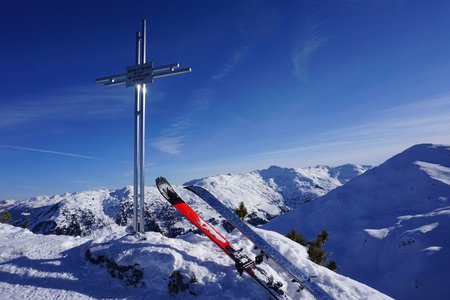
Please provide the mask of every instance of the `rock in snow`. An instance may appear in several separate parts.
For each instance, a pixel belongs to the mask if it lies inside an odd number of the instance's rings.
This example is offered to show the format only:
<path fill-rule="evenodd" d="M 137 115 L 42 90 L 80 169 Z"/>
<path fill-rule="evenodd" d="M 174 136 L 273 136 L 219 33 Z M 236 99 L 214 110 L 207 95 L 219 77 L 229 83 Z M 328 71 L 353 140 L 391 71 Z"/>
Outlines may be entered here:
<path fill-rule="evenodd" d="M 326 246 L 332 258 L 339 265 L 339 273 L 352 277 L 394 297 L 400 299 L 445 299 L 450 293 L 450 275 L 449 271 L 450 257 L 450 147 L 426 144 L 421 144 L 410 148 L 313 202 L 303 205 L 295 210 L 275 219 L 263 227 L 283 233 L 295 228 L 309 239 L 313 239 L 318 232 L 325 228 L 330 232 Z"/>

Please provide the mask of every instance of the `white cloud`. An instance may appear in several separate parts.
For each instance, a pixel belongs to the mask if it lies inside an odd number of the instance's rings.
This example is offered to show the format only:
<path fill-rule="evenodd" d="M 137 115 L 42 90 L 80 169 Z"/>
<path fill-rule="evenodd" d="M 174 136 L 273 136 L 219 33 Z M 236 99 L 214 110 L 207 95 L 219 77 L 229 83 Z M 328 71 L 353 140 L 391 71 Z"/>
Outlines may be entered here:
<path fill-rule="evenodd" d="M 293 51 L 292 56 L 293 69 L 293 73 L 298 79 L 303 81 L 307 80 L 308 76 L 308 71 L 310 63 L 314 54 L 327 40 L 325 37 L 317 35 L 313 35 L 308 37 L 302 42 L 298 42 Z"/>
<path fill-rule="evenodd" d="M 151 146 L 162 152 L 177 155 L 181 153 L 185 137 L 190 127 L 194 126 L 195 121 L 201 113 L 209 108 L 210 102 L 214 94 L 213 90 L 209 88 L 195 89 L 191 94 L 188 102 L 189 110 L 185 115 L 175 118 L 169 127 L 164 130 L 161 135 L 155 138 L 151 142 Z"/>
<path fill-rule="evenodd" d="M 151 146 L 162 152 L 175 155 L 179 155 L 181 152 L 183 146 L 184 134 L 188 129 L 191 123 L 189 115 L 185 115 L 174 120 L 169 128 L 165 129 L 162 135 L 156 137 L 151 140 Z"/>
<path fill-rule="evenodd" d="M 71 153 L 55 151 L 39 149 L 24 147 L 8 145 L 0 145 L 1 148 L 5 148 L 17 150 L 21 150 L 35 152 L 42 153 L 59 155 L 72 157 L 88 159 L 97 160 L 101 160 L 100 158 L 92 156 L 89 156 Z"/>
<path fill-rule="evenodd" d="M 201 89 L 197 89 L 193 90 L 190 96 L 189 100 L 189 104 L 191 107 L 193 112 L 197 113 L 198 112 L 208 109 L 210 105 L 211 100 L 214 96 L 214 92 L 212 88 L 199 88 Z"/>
<path fill-rule="evenodd" d="M 242 46 L 238 48 L 237 48 L 233 51 L 229 60 L 218 73 L 212 76 L 212 80 L 217 81 L 221 80 L 227 76 L 238 64 L 244 57 L 247 53 L 250 47 L 246 46 Z"/>
<path fill-rule="evenodd" d="M 157 138 L 156 138 L 152 141 L 151 145 L 155 148 L 162 152 L 177 155 L 181 153 L 181 149 L 183 145 L 184 136 L 162 136 Z"/>
<path fill-rule="evenodd" d="M 369 139 L 397 140 L 414 140 L 418 142 L 431 141 L 435 141 L 439 139 L 443 139 L 450 134 L 450 95 L 443 95 L 436 98 L 429 99 L 397 106 L 374 113 L 372 119 L 364 123 L 358 124 L 354 126 L 343 128 L 324 133 L 323 137 L 332 139 L 349 140 L 359 142 Z"/>
<path fill-rule="evenodd" d="M 339 128 L 313 136 L 304 136 L 304 143 L 296 146 L 272 150 L 257 154 L 261 161 L 268 161 L 284 162 L 288 165 L 294 165 L 296 161 L 302 160 L 302 164 L 337 164 L 350 162 L 378 164 L 393 155 L 415 144 L 424 143 L 450 144 L 450 94 L 435 98 L 393 107 L 385 110 L 374 112 L 371 118 L 364 123 L 360 123 L 353 126 Z"/>
<path fill-rule="evenodd" d="M 116 117 L 133 108 L 133 94 L 130 90 L 120 89 L 108 89 L 102 86 L 97 86 L 93 85 L 68 89 L 61 89 L 51 94 L 40 94 L 32 95 L 19 99 L 13 99 L 9 102 L 0 103 L 0 109 L 2 112 L 2 117 L 0 120 L 0 128 L 20 125 L 43 121 L 64 119 L 91 118 L 103 118 Z"/>
<path fill-rule="evenodd" d="M 175 155 L 179 155 L 181 153 L 184 142 L 185 136 L 191 127 L 195 125 L 196 120 L 201 113 L 209 108 L 211 100 L 214 96 L 214 82 L 220 81 L 230 74 L 235 67 L 239 64 L 247 53 L 249 48 L 248 46 L 242 46 L 237 48 L 232 52 L 229 60 L 218 73 L 212 76 L 210 84 L 205 88 L 200 88 L 193 90 L 189 98 L 188 103 L 189 107 L 188 111 L 185 115 L 175 118 L 171 125 L 162 132 L 162 134 L 152 140 L 150 144 L 159 151 Z"/>

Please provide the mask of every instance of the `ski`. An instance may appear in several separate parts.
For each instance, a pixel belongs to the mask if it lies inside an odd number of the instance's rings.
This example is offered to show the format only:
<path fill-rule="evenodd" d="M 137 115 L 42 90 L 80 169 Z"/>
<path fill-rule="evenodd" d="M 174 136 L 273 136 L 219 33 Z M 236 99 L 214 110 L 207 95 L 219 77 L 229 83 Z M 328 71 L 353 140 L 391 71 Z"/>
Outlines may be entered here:
<path fill-rule="evenodd" d="M 274 281 L 273 277 L 269 275 L 266 271 L 258 267 L 254 260 L 250 259 L 246 254 L 242 253 L 242 250 L 235 247 L 212 226 L 193 210 L 176 192 L 164 177 L 158 177 L 156 180 L 156 185 L 161 194 L 169 203 L 181 213 L 194 225 L 224 251 L 235 263 L 235 265 L 240 275 L 244 272 L 248 274 L 252 278 L 267 292 L 270 297 L 277 300 L 284 299 L 290 299 L 281 288 L 281 283 Z"/>
<path fill-rule="evenodd" d="M 310 277 L 306 275 L 274 248 L 262 238 L 240 219 L 236 215 L 209 192 L 203 188 L 198 186 L 189 186 L 185 188 L 193 192 L 213 208 L 253 243 L 255 246 L 261 250 L 263 254 L 267 256 L 277 263 L 280 267 L 289 273 L 293 277 L 294 281 L 299 283 L 303 287 L 307 289 L 316 299 L 325 300 L 331 299 L 333 298 L 318 285 L 316 283 L 312 282 Z"/>

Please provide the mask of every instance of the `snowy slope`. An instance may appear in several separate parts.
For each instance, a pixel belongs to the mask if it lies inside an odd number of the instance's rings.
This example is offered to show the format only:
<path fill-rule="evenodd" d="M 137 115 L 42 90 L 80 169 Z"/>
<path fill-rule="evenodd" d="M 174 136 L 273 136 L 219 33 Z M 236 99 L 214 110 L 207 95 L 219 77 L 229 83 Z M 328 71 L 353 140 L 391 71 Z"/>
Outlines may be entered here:
<path fill-rule="evenodd" d="M 185 183 L 185 185 L 195 185 L 203 187 L 208 190 L 221 200 L 224 204 L 233 209 L 237 208 L 242 200 L 250 213 L 245 220 L 254 225 L 258 225 L 263 224 L 275 217 L 303 203 L 311 201 L 325 194 L 331 190 L 345 183 L 368 170 L 372 166 L 364 166 L 348 164 L 343 166 L 335 167 L 322 166 L 302 168 L 283 168 L 276 166 L 272 166 L 267 169 L 255 171 L 244 174 L 230 174 L 213 176 Z"/>
<path fill-rule="evenodd" d="M 240 201 L 244 202 L 249 211 L 248 222 L 254 225 L 262 224 L 296 206 L 300 203 L 310 201 L 341 185 L 369 168 L 369 166 L 345 165 L 334 168 L 322 166 L 312 168 L 302 168 L 294 169 L 274 167 L 245 174 L 214 176 L 190 182 L 206 187 L 218 196 L 232 209 L 238 207 Z M 28 228 L 35 233 L 80 236 L 84 236 L 92 234 L 99 230 L 114 231 L 116 227 L 130 225 L 133 207 L 133 187 L 126 187 L 118 190 L 110 190 L 106 189 L 69 194 L 57 195 L 51 197 L 42 196 L 17 202 L 7 201 L 0 207 L 0 211 L 7 209 L 12 213 L 12 224 L 18 226 L 28 222 Z M 162 198 L 154 186 L 148 186 L 146 190 L 145 215 L 146 230 L 160 232 L 169 237 L 174 237 L 194 230 L 187 220 L 183 218 Z M 201 211 L 209 211 L 210 215 L 208 219 L 214 224 L 225 224 L 223 219 L 205 204 L 190 193 L 180 189 L 180 192 L 192 206 Z"/>
<path fill-rule="evenodd" d="M 446 299 L 450 293 L 450 271 L 450 147 L 426 144 L 414 146 L 401 153 L 313 202 L 303 205 L 294 211 L 275 219 L 264 227 L 284 233 L 294 227 L 308 239 L 313 239 L 318 232 L 326 228 L 330 235 L 326 247 L 339 267 L 339 273 L 355 278 L 398 299 Z"/>
<path fill-rule="evenodd" d="M 206 237 L 194 234 L 188 234 L 178 238 L 168 238 L 159 233 L 149 232 L 139 239 L 120 230 L 111 235 L 99 235 L 95 237 L 75 237 L 34 234 L 27 230 L 0 223 L 0 298 L 6 299 L 174 299 L 168 289 L 169 277 L 174 270 L 178 270 L 183 277 L 183 281 L 189 284 L 189 288 L 178 293 L 177 299 L 265 299 L 266 295 L 258 285 L 246 275 L 240 277 L 231 260 L 210 241 Z M 276 233 L 259 229 L 256 231 L 280 250 L 286 257 L 312 275 L 317 275 L 316 281 L 336 299 L 389 299 L 388 297 L 365 285 L 313 264 L 308 259 L 304 248 Z M 242 239 L 236 233 L 231 236 L 232 242 L 250 252 L 253 248 L 249 242 Z M 290 292 L 294 292 L 300 299 L 312 299 L 306 292 L 297 293 L 291 283 Z M 191 284 L 189 277 L 196 277 L 196 282 Z M 122 273 L 117 270 L 127 268 L 131 270 Z M 126 281 L 130 278 L 138 278 L 140 280 Z M 105 258 L 110 263 L 101 263 Z M 134 273 L 142 276 L 133 277 Z"/>

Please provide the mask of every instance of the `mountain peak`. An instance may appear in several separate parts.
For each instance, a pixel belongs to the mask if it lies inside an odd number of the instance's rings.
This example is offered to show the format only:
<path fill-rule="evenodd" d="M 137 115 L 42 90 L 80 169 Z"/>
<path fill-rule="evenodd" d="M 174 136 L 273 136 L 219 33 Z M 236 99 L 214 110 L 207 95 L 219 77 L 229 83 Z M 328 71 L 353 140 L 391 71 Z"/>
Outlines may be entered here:
<path fill-rule="evenodd" d="M 448 271 L 441 268 L 441 264 L 448 264 L 450 255 L 450 240 L 447 235 L 450 225 L 450 211 L 449 207 L 450 195 L 450 147 L 442 145 L 420 144 L 409 148 L 376 167 L 355 178 L 346 184 L 331 191 L 322 197 L 272 221 L 265 227 L 280 232 L 287 232 L 292 228 L 301 228 L 301 233 L 307 238 L 312 238 L 325 227 L 330 233 L 327 246 L 331 251 L 343 274 L 360 280 L 399 299 L 428 298 L 439 298 L 449 292 L 448 286 L 436 284 L 449 276 Z"/>
<path fill-rule="evenodd" d="M 415 161 L 422 160 L 426 158 L 428 162 L 433 163 L 442 163 L 450 160 L 449 150 L 450 146 L 433 144 L 418 144 L 409 148 L 387 160 L 384 164 L 396 165 L 400 165 L 408 163 L 414 163 Z"/>

